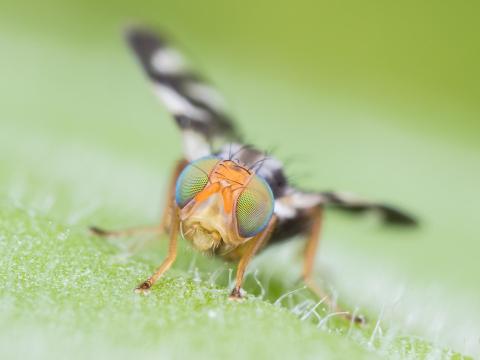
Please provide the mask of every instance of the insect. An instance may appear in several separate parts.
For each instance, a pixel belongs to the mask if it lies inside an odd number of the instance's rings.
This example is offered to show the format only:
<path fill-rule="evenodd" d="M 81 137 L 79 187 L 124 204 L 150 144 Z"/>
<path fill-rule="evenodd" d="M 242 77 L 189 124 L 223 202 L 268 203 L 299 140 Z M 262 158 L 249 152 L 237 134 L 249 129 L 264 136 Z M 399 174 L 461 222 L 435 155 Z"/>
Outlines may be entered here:
<path fill-rule="evenodd" d="M 224 109 L 223 103 L 215 90 L 187 65 L 182 55 L 163 39 L 147 29 L 136 27 L 126 31 L 126 40 L 153 86 L 154 91 L 172 115 L 182 133 L 184 153 L 174 170 L 168 190 L 164 212 L 160 224 L 154 226 L 115 231 L 92 227 L 92 232 L 101 236 L 120 236 L 144 233 L 169 234 L 169 245 L 167 257 L 150 277 L 136 288 L 136 292 L 147 292 L 172 265 L 177 257 L 177 244 L 179 235 L 188 241 L 199 251 L 208 252 L 238 263 L 234 287 L 231 292 L 230 299 L 242 299 L 242 285 L 246 269 L 254 255 L 269 244 L 277 243 L 296 235 L 304 235 L 306 239 L 302 277 L 306 285 L 319 296 L 326 299 L 328 304 L 339 310 L 313 281 L 312 273 L 322 225 L 322 216 L 324 209 L 332 207 L 353 212 L 377 212 L 385 222 L 413 226 L 416 222 L 413 217 L 391 206 L 362 199 L 346 193 L 336 192 L 313 192 L 301 190 L 288 183 L 280 161 L 250 145 L 243 144 L 234 124 Z"/>

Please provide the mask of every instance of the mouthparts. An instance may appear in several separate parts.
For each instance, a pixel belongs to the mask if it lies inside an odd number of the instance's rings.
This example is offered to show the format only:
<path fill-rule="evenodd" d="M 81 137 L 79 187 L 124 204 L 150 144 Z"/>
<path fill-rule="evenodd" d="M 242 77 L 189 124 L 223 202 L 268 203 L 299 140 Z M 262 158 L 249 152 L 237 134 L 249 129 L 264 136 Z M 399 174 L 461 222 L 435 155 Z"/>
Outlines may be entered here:
<path fill-rule="evenodd" d="M 206 251 L 217 248 L 221 244 L 222 240 L 220 233 L 216 230 L 212 230 L 205 227 L 200 223 L 196 223 L 190 224 L 184 228 L 182 222 L 182 235 L 186 240 L 190 241 L 197 250 L 202 251 Z"/>

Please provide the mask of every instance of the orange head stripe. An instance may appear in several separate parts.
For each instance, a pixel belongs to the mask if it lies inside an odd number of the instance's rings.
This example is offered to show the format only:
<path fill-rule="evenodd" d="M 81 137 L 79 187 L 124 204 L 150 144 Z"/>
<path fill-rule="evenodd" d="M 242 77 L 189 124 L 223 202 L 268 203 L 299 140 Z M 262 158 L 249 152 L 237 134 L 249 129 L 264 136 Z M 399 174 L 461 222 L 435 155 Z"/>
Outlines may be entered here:
<path fill-rule="evenodd" d="M 234 192 L 245 187 L 253 175 L 247 168 L 243 167 L 235 162 L 230 160 L 225 160 L 218 163 L 211 173 L 209 178 L 210 184 L 195 196 L 195 202 L 200 203 L 207 200 L 213 194 L 221 192 L 224 204 L 224 209 L 225 213 L 229 214 L 233 212 L 234 204 L 235 200 L 234 196 Z"/>
<path fill-rule="evenodd" d="M 195 196 L 195 202 L 199 203 L 204 201 L 208 199 L 209 197 L 215 193 L 219 192 L 222 188 L 220 183 L 216 182 L 215 182 L 204 189 Z"/>
<path fill-rule="evenodd" d="M 196 195 L 195 200 L 196 203 L 200 203 L 206 200 L 211 196 L 216 193 L 221 192 L 224 204 L 224 210 L 226 213 L 230 213 L 233 211 L 234 203 L 233 191 L 236 190 L 229 186 L 223 187 L 220 182 L 216 182 L 206 187 L 206 188 Z"/>
<path fill-rule="evenodd" d="M 222 195 L 224 203 L 224 209 L 225 213 L 230 214 L 233 210 L 234 205 L 234 201 L 231 187 L 224 187 L 222 191 Z"/>

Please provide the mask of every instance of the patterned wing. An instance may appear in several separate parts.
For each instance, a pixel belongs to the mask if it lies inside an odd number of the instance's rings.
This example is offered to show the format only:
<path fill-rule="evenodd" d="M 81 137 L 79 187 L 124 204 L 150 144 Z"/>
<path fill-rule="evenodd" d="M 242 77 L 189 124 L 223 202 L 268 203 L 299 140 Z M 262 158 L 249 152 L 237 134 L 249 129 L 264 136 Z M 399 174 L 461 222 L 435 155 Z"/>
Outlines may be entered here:
<path fill-rule="evenodd" d="M 185 158 L 190 161 L 211 154 L 213 144 L 218 141 L 239 141 L 239 137 L 236 132 L 232 122 L 225 112 L 223 102 L 217 92 L 203 81 L 199 76 L 188 67 L 182 55 L 172 47 L 162 38 L 145 28 L 131 28 L 126 31 L 126 39 L 152 84 L 156 94 L 172 114 L 181 130 L 183 137 Z"/>
<path fill-rule="evenodd" d="M 313 207 L 320 206 L 327 208 L 332 208 L 355 213 L 363 213 L 368 212 L 378 214 L 384 223 L 388 224 L 404 226 L 415 226 L 418 224 L 416 219 L 398 208 L 382 203 L 364 199 L 352 194 L 344 192 L 307 192 L 299 190 L 289 186 L 285 191 L 282 197 L 276 199 L 275 206 L 275 212 L 279 219 L 279 224 L 272 238 L 271 242 L 279 241 L 305 232 L 309 228 L 310 214 Z"/>

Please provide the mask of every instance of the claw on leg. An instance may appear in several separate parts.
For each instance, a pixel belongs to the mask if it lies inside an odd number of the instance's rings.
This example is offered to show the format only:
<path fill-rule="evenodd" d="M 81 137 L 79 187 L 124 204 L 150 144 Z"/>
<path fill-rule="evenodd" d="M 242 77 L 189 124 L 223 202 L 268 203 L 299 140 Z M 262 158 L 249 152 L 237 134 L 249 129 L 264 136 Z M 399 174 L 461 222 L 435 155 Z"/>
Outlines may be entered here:
<path fill-rule="evenodd" d="M 236 287 L 235 286 L 229 296 L 229 300 L 235 301 L 239 301 L 243 300 L 243 297 L 241 288 Z"/>
<path fill-rule="evenodd" d="M 347 317 L 351 321 L 356 324 L 361 325 L 365 325 L 367 322 L 367 320 L 365 316 L 361 315 L 355 315 L 354 317 L 350 314 L 348 314 Z"/>
<path fill-rule="evenodd" d="M 89 232 L 94 235 L 101 236 L 103 237 L 108 236 L 108 235 L 110 232 L 101 228 L 94 226 L 90 226 L 89 228 Z"/>
<path fill-rule="evenodd" d="M 137 287 L 136 286 L 135 291 L 136 293 L 145 294 L 145 295 L 149 293 L 151 286 L 152 288 L 152 283 L 150 280 L 146 280 Z"/>

